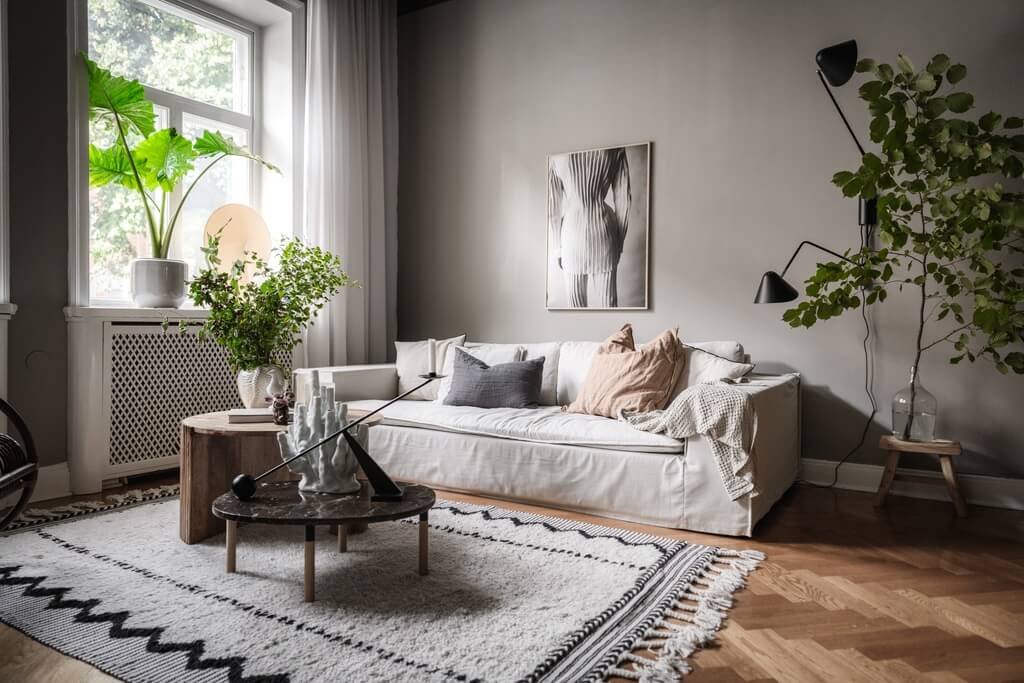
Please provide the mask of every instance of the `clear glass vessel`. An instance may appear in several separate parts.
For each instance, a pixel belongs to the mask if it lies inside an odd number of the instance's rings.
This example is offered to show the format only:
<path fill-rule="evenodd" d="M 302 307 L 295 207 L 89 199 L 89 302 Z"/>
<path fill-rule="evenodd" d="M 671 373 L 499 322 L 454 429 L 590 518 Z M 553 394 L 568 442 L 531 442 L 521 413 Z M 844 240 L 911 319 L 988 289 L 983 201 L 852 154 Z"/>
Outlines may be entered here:
<path fill-rule="evenodd" d="M 892 428 L 894 436 L 903 440 L 924 442 L 934 440 L 934 430 L 937 411 L 937 399 L 922 386 L 915 365 L 910 372 L 910 383 L 894 395 L 892 402 Z"/>

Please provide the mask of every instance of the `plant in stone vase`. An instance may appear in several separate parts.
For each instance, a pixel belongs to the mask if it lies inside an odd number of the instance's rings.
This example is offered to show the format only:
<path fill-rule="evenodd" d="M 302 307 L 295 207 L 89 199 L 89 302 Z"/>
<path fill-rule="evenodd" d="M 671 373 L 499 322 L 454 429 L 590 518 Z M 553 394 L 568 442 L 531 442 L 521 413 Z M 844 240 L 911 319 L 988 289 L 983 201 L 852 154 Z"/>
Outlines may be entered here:
<path fill-rule="evenodd" d="M 216 131 L 205 130 L 193 141 L 179 134 L 175 128 L 155 129 L 156 117 L 152 101 L 146 100 L 144 88 L 138 81 L 117 76 L 93 62 L 83 53 L 82 58 L 88 73 L 89 107 L 90 120 L 108 123 L 114 132 L 114 142 L 107 148 L 89 145 L 89 177 L 92 188 L 116 184 L 137 192 L 144 212 L 153 258 L 135 260 L 132 264 L 132 293 L 137 306 L 179 307 L 185 296 L 186 263 L 168 258 L 172 237 L 185 203 L 201 179 L 217 164 L 228 157 L 241 157 L 258 163 L 270 170 L 279 172 L 278 168 Z M 183 192 L 176 208 L 172 212 L 169 203 L 170 195 L 197 163 L 202 161 L 205 165 Z"/>
<path fill-rule="evenodd" d="M 939 53 L 920 71 L 902 54 L 894 66 L 867 59 L 859 61 L 856 71 L 873 75 L 858 91 L 870 110 L 870 139 L 880 147 L 877 153 L 864 153 L 858 170 L 837 172 L 832 179 L 846 197 L 877 198 L 879 244 L 845 254 L 852 260 L 821 263 L 806 284 L 808 298 L 784 313 L 783 319 L 794 327 L 807 327 L 861 306 L 884 302 L 892 288 L 909 290 L 916 298 L 917 329 L 913 352 L 911 384 L 894 402 L 894 434 L 904 439 L 929 440 L 934 416 L 920 404 L 928 398 L 918 382 L 921 355 L 936 348 L 949 348 L 952 362 L 990 360 L 999 372 L 1024 373 L 1024 266 L 1024 194 L 1007 190 L 1005 180 L 1021 178 L 1024 169 L 1024 119 L 990 112 L 976 118 L 964 116 L 974 105 L 973 95 L 956 87 L 965 77 L 968 69 Z"/>
<path fill-rule="evenodd" d="M 275 354 L 289 353 L 301 340 L 301 334 L 331 297 L 345 287 L 359 286 L 344 271 L 338 257 L 317 247 L 308 246 L 297 239 L 288 240 L 274 250 L 276 265 L 272 265 L 252 251 L 224 270 L 218 255 L 220 236 L 212 234 L 203 250 L 207 264 L 188 285 L 190 298 L 196 306 L 209 309 L 209 316 L 197 335 L 202 339 L 212 339 L 226 350 L 229 367 L 238 374 L 239 393 L 246 407 L 266 406 L 267 398 L 284 392 L 285 373 L 273 360 Z"/>

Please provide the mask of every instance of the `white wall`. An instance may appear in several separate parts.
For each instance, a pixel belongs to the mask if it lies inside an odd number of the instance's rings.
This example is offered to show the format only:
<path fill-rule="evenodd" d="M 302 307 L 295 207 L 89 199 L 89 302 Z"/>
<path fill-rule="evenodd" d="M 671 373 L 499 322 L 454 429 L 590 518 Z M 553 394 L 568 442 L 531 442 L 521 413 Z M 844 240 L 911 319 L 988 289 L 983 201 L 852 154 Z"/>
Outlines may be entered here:
<path fill-rule="evenodd" d="M 940 50 L 970 67 L 964 86 L 975 93 L 979 109 L 1024 113 L 1019 67 L 1024 53 L 1024 4 L 1015 0 L 867 2 L 611 0 L 454 0 L 403 16 L 400 22 L 400 177 L 399 332 L 402 339 L 465 333 L 479 340 L 602 339 L 629 319 L 644 339 L 676 323 L 687 340 L 739 338 L 763 369 L 796 369 L 804 375 L 804 456 L 836 460 L 858 439 L 867 404 L 862 388 L 861 323 L 854 313 L 807 330 L 791 330 L 779 320 L 784 307 L 751 304 L 762 271 L 781 268 L 800 239 L 813 239 L 838 250 L 857 244 L 856 206 L 829 183 L 833 171 L 856 166 L 857 153 L 815 76 L 813 58 L 817 49 L 855 36 L 863 54 L 892 61 L 900 50 L 920 64 Z M 647 312 L 547 312 L 544 306 L 546 153 L 637 141 L 653 140 L 651 227 L 651 310 Z M 1024 434 L 1019 423 L 1024 377 L 1003 377 L 986 365 L 950 367 L 940 350 L 925 359 L 922 381 L 940 400 L 939 432 L 966 444 L 963 471 L 1024 476 Z M 884 407 L 871 441 L 889 424 L 888 400 L 903 383 L 912 357 L 912 299 L 893 297 L 877 311 L 877 393 Z M 856 80 L 836 94 L 865 142 L 868 115 L 856 95 Z M 812 273 L 816 257 L 806 252 L 790 272 L 795 283 Z M 870 441 L 857 460 L 879 463 L 878 451 Z"/>

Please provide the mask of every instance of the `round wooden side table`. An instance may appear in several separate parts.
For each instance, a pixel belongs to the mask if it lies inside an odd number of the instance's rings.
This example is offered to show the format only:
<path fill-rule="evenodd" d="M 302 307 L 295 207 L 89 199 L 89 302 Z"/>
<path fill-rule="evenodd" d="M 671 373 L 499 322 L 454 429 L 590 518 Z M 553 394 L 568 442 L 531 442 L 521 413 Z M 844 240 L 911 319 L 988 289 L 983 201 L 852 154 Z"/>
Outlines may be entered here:
<path fill-rule="evenodd" d="M 428 512 L 436 500 L 435 492 L 427 486 L 398 484 L 404 489 L 403 501 L 370 501 L 368 484 L 363 481 L 361 490 L 356 494 L 341 495 L 306 493 L 299 491 L 297 481 L 260 484 L 252 500 L 242 501 L 229 492 L 217 497 L 212 506 L 213 514 L 226 521 L 226 571 L 232 573 L 236 571 L 237 526 L 239 522 L 250 524 L 300 525 L 305 527 L 304 566 L 304 600 L 311 603 L 315 598 L 315 526 L 320 525 L 338 526 L 338 552 L 346 552 L 346 527 L 352 523 L 373 523 L 397 520 L 419 515 L 419 575 L 428 574 Z"/>
<path fill-rule="evenodd" d="M 186 417 L 181 423 L 179 536 L 184 543 L 193 544 L 223 532 L 225 527 L 224 522 L 213 515 L 211 505 L 216 497 L 229 490 L 234 477 L 241 473 L 258 474 L 282 462 L 276 435 L 287 428 L 270 422 L 252 423 L 228 423 L 228 410 Z M 267 481 L 296 480 L 300 477 L 284 467 L 268 477 Z M 349 410 L 349 418 L 353 420 L 365 415 L 367 411 Z M 379 423 L 382 418 L 378 415 L 371 418 L 365 423 L 371 426 Z"/>

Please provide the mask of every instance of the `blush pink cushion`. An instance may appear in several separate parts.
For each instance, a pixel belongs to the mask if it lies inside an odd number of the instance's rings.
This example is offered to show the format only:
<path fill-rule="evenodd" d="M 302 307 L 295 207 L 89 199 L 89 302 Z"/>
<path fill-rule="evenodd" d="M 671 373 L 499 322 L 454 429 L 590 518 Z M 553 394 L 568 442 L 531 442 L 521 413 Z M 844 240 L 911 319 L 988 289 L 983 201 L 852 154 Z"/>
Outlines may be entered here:
<path fill-rule="evenodd" d="M 616 418 L 624 410 L 643 412 L 660 409 L 666 406 L 685 364 L 685 358 L 675 329 L 666 330 L 649 343 L 636 348 L 631 324 L 627 324 L 618 332 L 605 340 L 594 356 L 576 400 L 566 407 L 566 411 Z"/>

